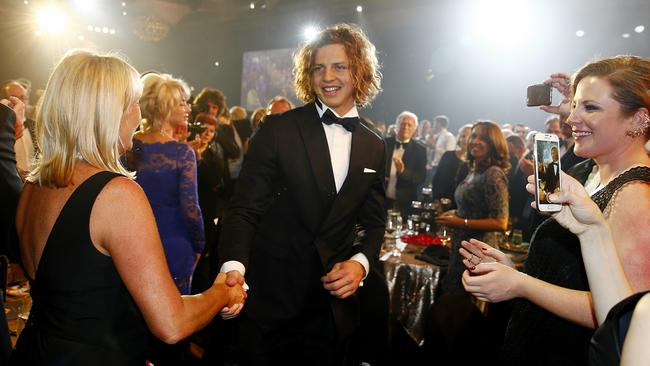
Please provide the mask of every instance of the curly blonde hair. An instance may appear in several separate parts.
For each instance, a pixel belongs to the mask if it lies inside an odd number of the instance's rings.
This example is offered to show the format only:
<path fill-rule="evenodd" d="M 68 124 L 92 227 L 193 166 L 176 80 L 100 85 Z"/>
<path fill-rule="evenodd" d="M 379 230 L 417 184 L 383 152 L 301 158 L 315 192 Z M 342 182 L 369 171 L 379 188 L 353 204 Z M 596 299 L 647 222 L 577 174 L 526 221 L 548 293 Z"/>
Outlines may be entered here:
<path fill-rule="evenodd" d="M 183 80 L 175 78 L 168 74 L 149 73 L 141 77 L 143 85 L 143 92 L 139 102 L 143 119 L 141 123 L 142 131 L 146 133 L 160 130 L 163 123 L 169 119 L 174 108 L 181 102 L 188 99 L 190 94 L 190 90 L 187 84 Z"/>
<path fill-rule="evenodd" d="M 350 24 L 336 24 L 323 30 L 313 39 L 303 44 L 294 56 L 294 64 L 295 86 L 297 97 L 307 103 L 316 100 L 316 94 L 312 86 L 311 77 L 313 64 L 316 52 L 319 48 L 333 44 L 342 44 L 350 63 L 350 71 L 355 92 L 354 97 L 356 105 L 360 107 L 367 106 L 381 91 L 381 78 L 380 67 L 377 59 L 375 46 L 371 43 L 363 32 L 358 26 Z"/>

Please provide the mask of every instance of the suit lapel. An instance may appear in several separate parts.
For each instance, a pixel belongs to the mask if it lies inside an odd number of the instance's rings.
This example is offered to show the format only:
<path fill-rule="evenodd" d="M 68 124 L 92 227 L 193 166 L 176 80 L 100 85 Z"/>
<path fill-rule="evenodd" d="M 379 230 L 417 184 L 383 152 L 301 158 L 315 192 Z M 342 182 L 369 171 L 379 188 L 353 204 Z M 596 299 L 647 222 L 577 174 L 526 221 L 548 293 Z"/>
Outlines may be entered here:
<path fill-rule="evenodd" d="M 354 183 L 359 181 L 360 176 L 363 174 L 364 164 L 363 164 L 366 151 L 362 148 L 367 145 L 363 142 L 365 137 L 362 125 L 359 125 L 357 129 L 352 134 L 350 160 L 346 178 L 339 192 L 339 196 L 344 196 L 349 189 L 354 189 Z"/>
<path fill-rule="evenodd" d="M 312 172 L 318 188 L 320 196 L 325 206 L 329 208 L 336 195 L 336 187 L 333 174 L 327 139 L 316 109 L 314 103 L 308 103 L 303 109 L 303 115 L 298 124 L 303 143 L 311 165 Z"/>

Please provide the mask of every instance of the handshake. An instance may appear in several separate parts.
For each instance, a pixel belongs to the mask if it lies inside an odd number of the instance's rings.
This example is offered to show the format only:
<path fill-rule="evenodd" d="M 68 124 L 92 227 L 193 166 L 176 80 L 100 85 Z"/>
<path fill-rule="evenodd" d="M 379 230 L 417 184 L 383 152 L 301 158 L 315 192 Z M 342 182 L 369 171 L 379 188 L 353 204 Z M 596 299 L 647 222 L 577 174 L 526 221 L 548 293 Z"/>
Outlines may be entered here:
<path fill-rule="evenodd" d="M 244 306 L 244 302 L 247 297 L 246 291 L 244 289 L 244 282 L 243 277 L 238 271 L 231 271 L 227 274 L 222 272 L 218 274 L 213 284 L 214 287 L 223 292 L 226 300 L 226 304 L 220 312 L 220 316 L 224 319 L 230 319 L 236 317 L 240 313 Z"/>

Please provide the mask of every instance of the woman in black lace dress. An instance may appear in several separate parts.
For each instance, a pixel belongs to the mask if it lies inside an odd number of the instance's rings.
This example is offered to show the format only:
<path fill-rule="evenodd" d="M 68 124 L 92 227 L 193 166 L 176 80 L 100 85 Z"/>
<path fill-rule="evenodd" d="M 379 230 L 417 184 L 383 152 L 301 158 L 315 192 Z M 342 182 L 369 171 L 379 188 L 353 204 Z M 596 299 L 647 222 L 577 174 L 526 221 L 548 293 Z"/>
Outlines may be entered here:
<path fill-rule="evenodd" d="M 508 218 L 508 186 L 506 173 L 509 168 L 509 163 L 507 145 L 499 126 L 493 122 L 487 121 L 478 121 L 472 128 L 467 146 L 470 171 L 464 180 L 457 187 L 455 193 L 457 208 L 452 214 L 442 215 L 435 220 L 439 224 L 454 228 L 454 233 L 452 237 L 452 248 L 448 272 L 443 281 L 443 289 L 445 293 L 464 293 L 461 281 L 461 276 L 464 269 L 462 258 L 458 253 L 461 241 L 479 237 L 484 241 L 495 245 L 500 233 L 506 230 Z"/>
<path fill-rule="evenodd" d="M 572 83 L 565 74 L 554 74 L 548 81 L 566 95 L 573 95 L 567 123 L 571 125 L 576 142 L 575 155 L 594 159 L 597 167 L 585 182 L 585 187 L 604 214 L 615 238 L 616 250 L 633 291 L 650 290 L 650 233 L 647 229 L 650 219 L 650 160 L 644 146 L 648 140 L 650 121 L 650 61 L 632 56 L 619 56 L 587 64 L 574 75 Z M 537 230 L 533 238 L 524 274 L 512 269 L 503 254 L 476 241 L 471 244 L 465 243 L 461 254 L 465 257 L 464 264 L 471 269 L 463 274 L 464 287 L 480 299 L 495 302 L 518 298 L 513 310 L 502 352 L 502 362 L 508 364 L 587 365 L 589 341 L 598 320 L 602 320 L 609 309 L 592 300 L 585 267 L 590 257 L 583 255 L 577 236 L 562 227 L 553 219 L 548 219 Z M 564 114 L 561 106 L 553 110 Z"/>

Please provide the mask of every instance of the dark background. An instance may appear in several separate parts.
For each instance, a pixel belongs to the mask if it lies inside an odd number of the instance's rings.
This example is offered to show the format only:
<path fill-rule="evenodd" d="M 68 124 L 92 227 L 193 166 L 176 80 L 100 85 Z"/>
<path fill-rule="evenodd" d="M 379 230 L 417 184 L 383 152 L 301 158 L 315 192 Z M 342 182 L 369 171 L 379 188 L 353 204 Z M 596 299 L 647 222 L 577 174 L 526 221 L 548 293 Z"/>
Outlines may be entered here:
<path fill-rule="evenodd" d="M 58 1 L 70 16 L 67 33 L 56 36 L 35 34 L 34 17 L 35 9 L 46 1 L 0 0 L 0 80 L 25 76 L 32 80 L 35 88 L 43 87 L 56 60 L 69 48 L 93 47 L 103 51 L 120 50 L 139 71 L 155 69 L 181 77 L 197 89 L 208 85 L 225 91 L 229 105 L 240 104 L 243 52 L 296 47 L 302 40 L 303 28 L 309 24 L 324 26 L 338 22 L 353 22 L 361 25 L 377 47 L 384 77 L 383 92 L 372 105 L 360 112 L 375 121 L 393 122 L 399 111 L 410 110 L 424 120 L 440 113 L 450 116 L 452 131 L 478 118 L 492 119 L 501 123 L 522 122 L 540 130 L 547 115 L 537 109 L 525 107 L 526 86 L 542 81 L 550 73 L 556 71 L 573 71 L 591 59 L 619 54 L 650 56 L 650 28 L 638 34 L 633 29 L 638 25 L 650 26 L 650 0 L 505 1 L 431 0 L 374 0 L 356 1 L 334 0 L 276 0 L 256 1 L 254 11 L 247 0 L 126 0 L 124 8 L 121 1 L 96 1 L 98 8 L 94 14 L 76 13 L 74 1 Z M 134 32 L 139 23 L 139 16 L 155 15 L 171 27 L 167 36 L 159 42 L 142 41 Z M 87 25 L 98 25 L 116 29 L 115 35 L 87 31 Z M 501 28 L 507 37 L 519 38 L 505 45 L 499 43 L 505 36 L 488 37 L 491 33 Z M 584 30 L 584 37 L 576 37 L 576 30 Z M 357 4 L 364 7 L 362 14 L 355 11 Z M 630 33 L 630 38 L 623 38 L 622 33 Z"/>

